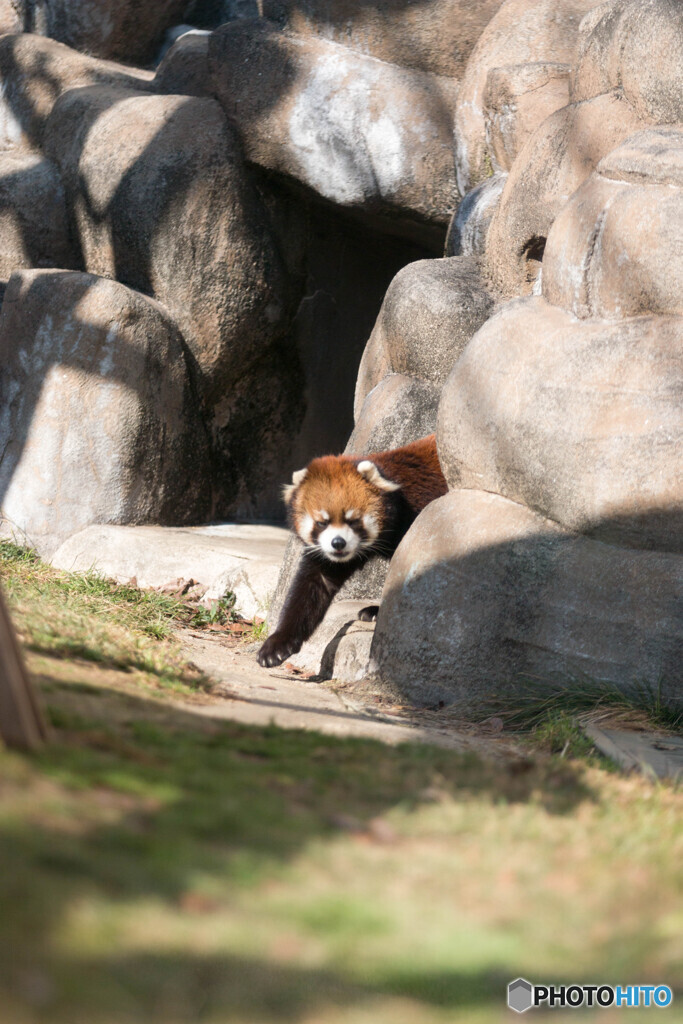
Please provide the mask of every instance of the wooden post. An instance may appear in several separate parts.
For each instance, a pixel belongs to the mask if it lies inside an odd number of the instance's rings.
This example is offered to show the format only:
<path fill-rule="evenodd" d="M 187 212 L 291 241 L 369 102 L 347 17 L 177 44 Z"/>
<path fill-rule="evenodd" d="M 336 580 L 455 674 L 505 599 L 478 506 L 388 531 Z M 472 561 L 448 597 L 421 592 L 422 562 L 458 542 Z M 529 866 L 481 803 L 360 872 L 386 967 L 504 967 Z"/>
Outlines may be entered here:
<path fill-rule="evenodd" d="M 46 738 L 46 728 L 34 690 L 25 667 L 18 641 L 6 606 L 0 591 L 0 738 L 9 746 L 33 749 L 41 745 Z"/>

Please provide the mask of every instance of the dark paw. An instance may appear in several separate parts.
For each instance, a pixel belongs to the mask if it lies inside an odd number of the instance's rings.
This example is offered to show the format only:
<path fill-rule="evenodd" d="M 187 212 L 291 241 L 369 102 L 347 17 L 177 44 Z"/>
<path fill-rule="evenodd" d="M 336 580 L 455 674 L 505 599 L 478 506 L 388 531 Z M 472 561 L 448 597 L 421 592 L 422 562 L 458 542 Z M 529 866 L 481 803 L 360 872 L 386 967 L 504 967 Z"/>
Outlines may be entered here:
<path fill-rule="evenodd" d="M 379 609 L 378 604 L 373 606 L 369 606 L 361 610 L 358 615 L 358 620 L 366 622 L 371 622 L 376 620 L 378 615 Z"/>
<path fill-rule="evenodd" d="M 290 656 L 298 652 L 301 647 L 301 643 L 295 640 L 290 640 L 275 633 L 266 640 L 260 649 L 257 656 L 258 663 L 263 667 L 274 667 L 279 665 Z"/>

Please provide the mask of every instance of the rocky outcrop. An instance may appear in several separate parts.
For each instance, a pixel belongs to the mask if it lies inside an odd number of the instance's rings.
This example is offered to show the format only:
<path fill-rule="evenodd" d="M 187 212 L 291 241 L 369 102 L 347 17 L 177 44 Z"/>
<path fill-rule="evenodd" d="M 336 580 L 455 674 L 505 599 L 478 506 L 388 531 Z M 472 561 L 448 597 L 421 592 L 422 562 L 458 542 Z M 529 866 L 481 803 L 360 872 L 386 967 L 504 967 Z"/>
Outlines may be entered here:
<path fill-rule="evenodd" d="M 444 233 L 455 203 L 452 125 L 456 88 L 455 81 L 403 68 L 358 54 L 343 46 L 312 37 L 286 36 L 257 22 L 239 21 L 224 26 L 210 37 L 209 59 L 216 92 L 231 122 L 237 127 L 247 158 L 255 164 L 297 180 L 324 199 L 367 216 L 389 218 L 397 231 L 423 241 Z"/>
<path fill-rule="evenodd" d="M 568 528 L 629 546 L 681 551 L 683 519 L 683 483 L 678 471 L 683 430 L 683 319 L 645 316 L 621 323 L 579 322 L 571 314 L 547 304 L 542 298 L 532 298 L 507 305 L 480 330 L 457 363 L 441 396 L 438 434 L 440 459 L 450 487 L 480 488 L 521 503 Z"/>
<path fill-rule="evenodd" d="M 11 152 L 0 153 L 0 283 L 5 284 L 14 270 L 36 267 L 55 267 L 75 269 L 79 268 L 79 255 L 71 240 L 64 192 L 57 166 L 35 153 Z"/>
<path fill-rule="evenodd" d="M 501 107 L 505 101 L 509 111 L 508 119 L 520 126 L 509 137 L 519 136 L 517 144 L 554 109 L 565 103 L 564 69 L 558 69 L 557 65 L 571 65 L 577 40 L 578 28 L 582 18 L 595 4 L 595 0 L 506 0 L 482 33 L 469 60 L 461 83 L 456 112 L 456 155 L 458 187 L 462 196 L 492 173 L 491 151 L 487 142 L 487 123 L 500 122 Z M 509 98 L 503 102 L 504 90 Z"/>
<path fill-rule="evenodd" d="M 145 64 L 152 59 L 167 29 L 181 19 L 188 0 L 146 0 L 142 4 L 134 0 L 12 0 L 19 24 L 6 31 L 21 31 L 48 36 L 73 48 L 101 57 L 137 64 Z"/>
<path fill-rule="evenodd" d="M 379 0 L 371 5 L 360 4 L 355 0 L 261 0 L 260 8 L 263 15 L 278 26 L 298 35 L 325 39 L 386 62 L 441 76 L 461 79 L 468 59 L 480 35 L 501 5 L 502 0 L 480 0 L 475 5 L 468 0 L 431 0 L 427 5 L 419 0 Z"/>
<path fill-rule="evenodd" d="M 78 272 L 21 271 L 10 278 L 0 317 L 0 492 L 4 517 L 44 555 L 50 555 L 66 537 L 92 523 L 178 523 L 200 520 L 209 513 L 211 496 L 204 483 L 208 474 L 208 449 L 180 334 L 166 313 L 156 302 L 118 283 Z"/>
<path fill-rule="evenodd" d="M 0 36 L 0 43 L 0 149 L 19 148 L 41 148 L 46 123 L 58 99 L 69 90 L 96 85 L 143 91 L 151 87 L 153 77 L 152 73 L 93 58 L 80 53 L 58 42 L 35 35 L 20 34 Z"/>
<path fill-rule="evenodd" d="M 682 705 L 683 623 L 680 594 L 683 583 L 683 559 L 674 555 L 621 548 L 567 532 L 522 505 L 481 490 L 455 490 L 428 506 L 408 533 L 392 559 L 375 632 L 370 664 L 379 685 L 394 697 L 423 704 L 456 703 L 462 710 L 490 707 L 493 699 L 507 699 L 536 690 L 546 698 L 551 689 L 578 686 L 600 692 L 600 687 L 620 689 L 641 697 L 649 688 L 667 703 Z"/>
<path fill-rule="evenodd" d="M 214 402 L 226 393 L 237 376 L 262 355 L 281 333 L 287 314 L 287 278 L 264 209 L 245 172 L 241 152 L 214 99 L 133 94 L 97 87 L 68 92 L 58 103 L 47 126 L 45 148 L 62 172 L 73 222 L 88 272 L 114 278 L 161 301 L 173 315 L 194 357 L 205 401 Z"/>

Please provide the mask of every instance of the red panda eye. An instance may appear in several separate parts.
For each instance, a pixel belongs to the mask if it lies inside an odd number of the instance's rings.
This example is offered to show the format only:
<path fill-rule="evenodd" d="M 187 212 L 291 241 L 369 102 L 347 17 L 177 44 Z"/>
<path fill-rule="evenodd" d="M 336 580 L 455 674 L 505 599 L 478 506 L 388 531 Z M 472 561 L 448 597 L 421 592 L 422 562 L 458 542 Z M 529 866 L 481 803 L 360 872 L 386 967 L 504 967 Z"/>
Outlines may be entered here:
<path fill-rule="evenodd" d="M 315 525 L 318 529 L 323 529 L 328 525 L 326 521 L 317 521 L 316 520 Z"/>

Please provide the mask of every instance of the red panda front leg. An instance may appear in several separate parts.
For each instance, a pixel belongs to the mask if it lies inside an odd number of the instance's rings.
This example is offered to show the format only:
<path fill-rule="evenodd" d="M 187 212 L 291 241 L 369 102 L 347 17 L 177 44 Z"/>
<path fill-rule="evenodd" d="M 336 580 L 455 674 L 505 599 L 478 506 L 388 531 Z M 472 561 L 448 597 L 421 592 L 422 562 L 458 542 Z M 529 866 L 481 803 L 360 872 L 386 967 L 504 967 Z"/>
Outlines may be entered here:
<path fill-rule="evenodd" d="M 302 645 L 313 633 L 322 620 L 336 593 L 357 568 L 354 562 L 337 565 L 322 566 L 304 555 L 288 594 L 276 631 L 263 643 L 256 660 L 264 667 L 275 667 L 300 650 Z"/>

